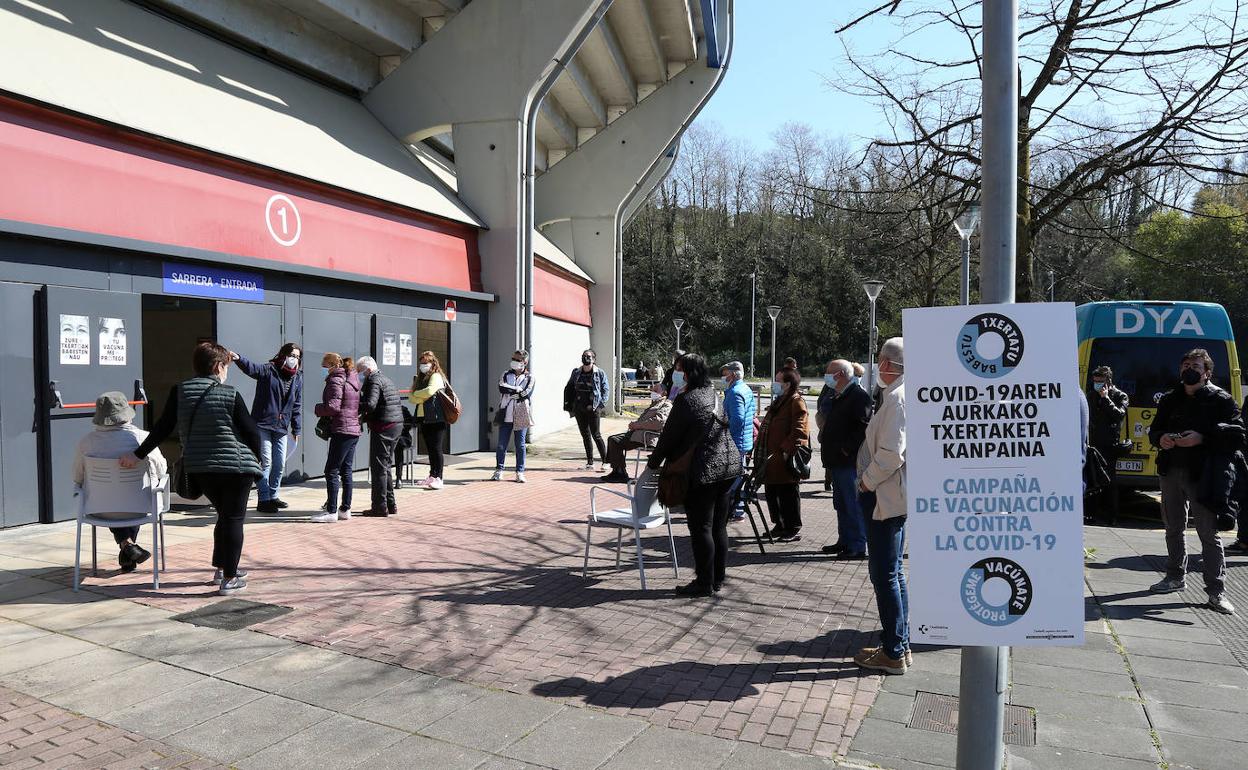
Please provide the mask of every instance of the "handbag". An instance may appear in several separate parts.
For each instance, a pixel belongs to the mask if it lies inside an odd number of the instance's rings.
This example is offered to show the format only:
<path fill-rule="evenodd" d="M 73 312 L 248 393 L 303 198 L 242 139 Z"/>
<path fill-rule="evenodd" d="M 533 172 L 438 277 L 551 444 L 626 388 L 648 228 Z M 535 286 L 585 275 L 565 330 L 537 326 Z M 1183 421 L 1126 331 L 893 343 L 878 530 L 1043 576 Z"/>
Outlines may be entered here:
<path fill-rule="evenodd" d="M 203 494 L 202 488 L 192 477 L 185 467 L 185 445 L 182 454 L 174 464 L 173 474 L 174 492 L 183 499 L 192 500 L 200 498 Z M 196 402 L 193 408 L 187 424 L 187 436 L 188 442 L 196 414 L 205 397 L 218 383 L 214 382 L 206 388 Z"/>
<path fill-rule="evenodd" d="M 669 508 L 683 505 L 687 496 L 690 483 L 690 473 L 693 455 L 697 447 L 696 443 L 679 457 L 665 463 L 660 473 L 658 485 L 658 501 Z"/>
<path fill-rule="evenodd" d="M 332 418 L 329 416 L 321 416 L 318 420 L 314 430 L 315 435 L 322 440 L 329 440 L 331 434 Z"/>
<path fill-rule="evenodd" d="M 513 426 L 517 429 L 527 429 L 533 426 L 531 411 L 528 399 L 518 399 L 513 406 Z"/>
<path fill-rule="evenodd" d="M 810 445 L 798 445 L 793 454 L 788 457 L 787 462 L 787 469 L 790 474 L 801 480 L 806 480 L 810 478 L 811 474 L 810 462 L 812 457 L 812 451 Z"/>
<path fill-rule="evenodd" d="M 462 412 L 462 405 L 451 385 L 448 380 L 445 387 L 437 393 L 435 397 L 438 398 L 446 423 L 451 424 L 455 424 L 459 418 Z"/>

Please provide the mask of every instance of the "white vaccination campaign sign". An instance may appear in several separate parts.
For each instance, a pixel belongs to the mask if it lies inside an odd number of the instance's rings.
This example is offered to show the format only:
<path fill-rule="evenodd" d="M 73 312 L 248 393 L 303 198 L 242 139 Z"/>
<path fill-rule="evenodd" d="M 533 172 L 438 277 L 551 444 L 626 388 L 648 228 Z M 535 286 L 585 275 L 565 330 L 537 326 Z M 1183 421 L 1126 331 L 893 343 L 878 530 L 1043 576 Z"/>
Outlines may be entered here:
<path fill-rule="evenodd" d="M 920 643 L 984 646 L 1082 645 L 1083 637 L 1082 446 L 1074 305 L 1069 303 L 960 306 L 904 310 L 908 525 L 911 640 Z"/>

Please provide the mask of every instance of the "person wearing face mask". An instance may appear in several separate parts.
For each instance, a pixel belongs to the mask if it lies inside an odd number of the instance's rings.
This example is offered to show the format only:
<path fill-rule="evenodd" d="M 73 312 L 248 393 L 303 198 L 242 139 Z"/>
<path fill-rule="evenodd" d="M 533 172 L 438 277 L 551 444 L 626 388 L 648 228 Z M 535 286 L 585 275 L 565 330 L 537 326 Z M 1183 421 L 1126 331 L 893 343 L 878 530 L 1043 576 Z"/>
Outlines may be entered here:
<path fill-rule="evenodd" d="M 237 353 L 231 353 L 233 360 L 243 372 L 257 383 L 251 409 L 252 417 L 260 429 L 262 440 L 260 457 L 262 473 L 258 483 L 257 512 L 274 513 L 289 506 L 278 497 L 284 472 L 289 441 L 297 444 L 301 432 L 303 380 L 301 366 L 302 350 L 296 343 L 288 342 L 283 344 L 275 356 L 265 363 L 255 363 Z"/>
<path fill-rule="evenodd" d="M 724 411 L 728 421 L 730 434 L 741 456 L 741 466 L 744 471 L 748 456 L 754 448 L 754 426 L 756 406 L 753 392 L 744 381 L 745 372 L 742 364 L 735 360 L 727 363 L 721 369 L 721 378 L 724 385 Z M 731 521 L 743 520 L 745 516 L 745 500 L 737 500 L 736 505 L 730 516 Z M 738 490 L 745 481 L 745 476 L 741 475 L 735 482 L 730 494 L 735 498 Z"/>
<path fill-rule="evenodd" d="M 837 359 L 827 364 L 824 389 L 819 401 L 819 437 L 821 461 L 831 485 L 837 518 L 837 541 L 823 547 L 822 551 L 842 559 L 863 559 L 866 553 L 866 523 L 857 499 L 855 460 L 871 418 L 872 402 L 865 390 L 854 381 L 852 365 L 847 360 Z M 825 394 L 831 394 L 825 403 Z"/>
<path fill-rule="evenodd" d="M 607 468 L 606 448 L 600 430 L 601 415 L 609 401 L 610 395 L 609 383 L 606 373 L 595 365 L 596 356 L 592 348 L 582 352 L 581 365 L 573 370 L 564 390 L 564 409 L 575 418 L 582 438 L 586 457 L 585 470 L 594 469 L 593 456 L 596 445 L 600 461 L 598 472 L 605 472 Z"/>
<path fill-rule="evenodd" d="M 775 374 L 772 384 L 772 401 L 765 414 L 755 449 L 756 453 L 761 452 L 761 461 L 756 454 L 755 474 L 764 485 L 768 511 L 773 523 L 771 536 L 785 542 L 799 541 L 802 524 L 799 490 L 800 480 L 790 469 L 790 459 L 800 446 L 810 447 L 808 410 L 798 388 L 801 379 L 795 369 L 783 368 Z"/>
<path fill-rule="evenodd" d="M 608 482 L 626 483 L 632 480 L 627 471 L 627 452 L 648 445 L 653 446 L 659 433 L 663 430 L 672 408 L 672 402 L 666 398 L 660 384 L 656 383 L 650 387 L 651 403 L 636 420 L 630 421 L 627 432 L 609 436 L 607 440 L 607 456 L 612 471 L 601 480 Z M 654 434 L 647 440 L 647 433 Z"/>
<path fill-rule="evenodd" d="M 498 481 L 502 478 L 509 441 L 514 435 L 516 461 L 515 470 L 515 482 L 525 483 L 526 440 L 528 430 L 532 425 L 531 398 L 536 385 L 528 366 L 529 357 L 527 351 L 517 350 L 512 355 L 508 368 L 499 379 L 500 404 L 496 413 L 496 420 L 499 430 L 496 452 L 496 468 L 491 480 Z"/>
<path fill-rule="evenodd" d="M 1113 385 L 1113 372 L 1109 366 L 1099 366 L 1094 369 L 1091 376 L 1091 387 L 1086 395 L 1089 406 L 1089 445 L 1096 450 L 1104 460 L 1104 467 L 1109 479 L 1109 486 L 1089 498 L 1091 510 L 1085 511 L 1085 518 L 1099 510 L 1107 526 L 1113 526 L 1118 512 L 1118 489 L 1116 483 L 1116 460 L 1123 451 L 1122 426 L 1128 405 L 1128 395 Z"/>
<path fill-rule="evenodd" d="M 194 479 L 217 512 L 212 560 L 215 571 L 213 582 L 219 584 L 218 595 L 231 595 L 246 589 L 247 573 L 239 569 L 247 504 L 252 484 L 261 474 L 260 456 L 262 443 L 261 432 L 237 390 L 225 384 L 232 355 L 227 349 L 215 343 L 203 342 L 196 346 L 192 358 L 194 377 L 174 386 L 165 402 L 164 410 L 149 434 L 133 453 L 122 457 L 119 463 L 124 467 L 135 467 L 176 431 L 181 439 L 183 468 Z"/>
<path fill-rule="evenodd" d="M 394 495 L 394 481 L 392 472 L 395 449 L 403 429 L 403 418 L 399 394 L 395 384 L 380 371 L 376 361 L 370 356 L 361 356 L 355 365 L 362 381 L 359 407 L 361 418 L 369 426 L 369 461 L 371 488 L 370 507 L 360 515 L 368 517 L 382 517 L 398 515 L 397 502 Z"/>
<path fill-rule="evenodd" d="M 661 376 L 661 382 L 668 399 L 674 402 L 681 391 L 683 386 L 676 385 L 674 380 L 676 368 L 676 362 L 685 355 L 685 350 L 677 349 L 672 360 L 672 363 L 666 373 Z M 660 374 L 663 370 L 661 364 L 658 367 Z"/>
<path fill-rule="evenodd" d="M 1184 590 L 1187 561 L 1185 533 L 1189 516 L 1193 521 L 1202 546 L 1202 567 L 1209 608 L 1225 614 L 1234 614 L 1234 608 L 1224 594 L 1225 556 L 1217 528 L 1217 515 L 1206 503 L 1201 483 L 1214 480 L 1201 477 L 1212 454 L 1232 454 L 1243 447 L 1244 426 L 1240 410 L 1229 393 L 1210 382 L 1213 372 L 1213 360 L 1205 349 L 1193 349 L 1183 356 L 1180 363 L 1180 383 L 1160 399 L 1148 434 L 1150 442 L 1158 448 L 1157 467 L 1161 482 L 1162 513 L 1168 558 L 1165 578 L 1150 587 L 1154 593 L 1169 593 Z"/>
<path fill-rule="evenodd" d="M 447 424 L 441 402 L 437 395 L 448 386 L 440 362 L 432 351 L 427 350 L 421 353 L 418 364 L 418 373 L 413 379 L 409 401 L 417 407 L 415 418 L 419 426 L 420 437 L 424 440 L 429 457 L 430 475 L 415 485 L 432 490 L 440 490 L 443 486 L 444 462 L 443 445 L 447 429 Z"/>
<path fill-rule="evenodd" d="M 353 480 L 355 451 L 361 434 L 359 415 L 361 388 L 351 357 L 344 358 L 336 353 L 326 353 L 322 360 L 322 368 L 326 372 L 322 400 L 314 408 L 315 416 L 330 419 L 330 434 L 324 471 L 326 484 L 327 499 L 320 512 L 312 517 L 313 523 L 328 523 L 350 519 L 353 493 Z M 338 500 L 341 490 L 341 506 Z"/>

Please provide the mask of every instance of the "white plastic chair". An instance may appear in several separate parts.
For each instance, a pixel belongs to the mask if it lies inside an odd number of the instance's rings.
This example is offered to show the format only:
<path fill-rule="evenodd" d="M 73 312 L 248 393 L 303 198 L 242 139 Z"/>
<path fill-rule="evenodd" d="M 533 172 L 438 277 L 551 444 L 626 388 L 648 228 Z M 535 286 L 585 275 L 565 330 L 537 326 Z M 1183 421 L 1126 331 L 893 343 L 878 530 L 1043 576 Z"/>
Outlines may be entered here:
<path fill-rule="evenodd" d="M 159 571 L 165 568 L 165 542 L 163 528 L 163 513 L 169 509 L 170 496 L 168 475 L 156 486 L 151 486 L 146 468 L 142 464 L 132 469 L 122 468 L 117 459 L 85 457 L 85 475 L 83 484 L 74 490 L 78 500 L 77 526 L 73 590 L 79 591 L 80 581 L 82 526 L 86 524 L 91 526 L 93 575 L 98 572 L 96 527 L 126 527 L 150 524 L 152 535 L 152 553 L 153 589 L 159 589 Z"/>
<path fill-rule="evenodd" d="M 639 478 L 639 473 L 643 456 L 648 457 L 649 453 L 654 449 L 660 435 L 659 431 L 643 431 L 643 445 L 633 449 L 633 479 Z"/>
<path fill-rule="evenodd" d="M 628 494 L 603 486 L 590 487 L 590 504 L 584 554 L 583 577 L 587 577 L 591 536 L 594 526 L 617 528 L 616 569 L 620 568 L 623 531 L 629 529 L 633 530 L 637 562 L 642 590 L 646 589 L 646 580 L 640 535 L 643 530 L 655 529 L 666 525 L 670 553 L 675 577 L 680 578 L 672 531 L 670 511 L 658 501 L 658 473 L 648 469 L 633 482 L 628 482 Z M 596 504 L 596 495 L 599 491 L 627 500 L 628 506 L 599 511 Z"/>

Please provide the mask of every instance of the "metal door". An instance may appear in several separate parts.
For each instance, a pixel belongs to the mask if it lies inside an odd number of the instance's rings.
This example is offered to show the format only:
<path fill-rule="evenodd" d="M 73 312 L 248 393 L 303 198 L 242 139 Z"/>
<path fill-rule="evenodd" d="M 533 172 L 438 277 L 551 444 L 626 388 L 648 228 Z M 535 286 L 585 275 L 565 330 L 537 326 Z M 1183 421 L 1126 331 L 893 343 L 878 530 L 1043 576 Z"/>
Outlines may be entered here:
<path fill-rule="evenodd" d="M 82 437 L 93 429 L 94 400 L 103 392 L 118 391 L 130 396 L 141 424 L 143 406 L 140 387 L 142 379 L 142 303 L 140 294 L 49 286 L 44 290 L 46 375 L 44 381 L 46 456 L 43 505 L 48 519 L 57 521 L 75 517 L 71 469 L 76 445 Z"/>
<path fill-rule="evenodd" d="M 217 301 L 215 315 L 216 339 L 219 344 L 255 362 L 267 361 L 275 355 L 285 340 L 283 335 L 282 308 L 277 305 L 224 301 Z M 251 406 L 255 392 L 255 381 L 244 374 L 236 365 L 228 375 L 227 383 L 237 388 L 247 406 Z M 286 470 L 287 476 L 300 469 L 298 447 L 287 455 Z"/>
<path fill-rule="evenodd" d="M 480 357 L 481 353 L 479 316 L 475 314 L 460 313 L 450 327 L 450 347 L 451 369 L 454 375 L 453 384 L 464 408 L 457 423 L 450 428 L 450 445 L 452 453 L 472 452 L 481 449 L 481 436 L 482 416 L 486 403 L 482 396 L 481 387 Z"/>
<path fill-rule="evenodd" d="M 40 513 L 38 484 L 30 481 L 39 477 L 39 456 L 38 427 L 41 421 L 38 406 L 36 383 L 40 378 L 40 369 L 37 365 L 37 341 L 40 337 L 36 317 L 38 285 L 0 283 L 0 327 L 5 331 L 0 337 L 0 363 L 7 375 L 0 378 L 0 528 L 38 522 Z"/>
<path fill-rule="evenodd" d="M 325 353 L 332 352 L 355 359 L 371 354 L 368 334 L 360 334 L 360 326 L 364 330 L 370 329 L 371 315 L 351 312 L 304 308 L 302 315 L 305 369 L 304 422 L 306 438 L 303 442 L 305 472 L 313 476 L 322 476 L 327 455 L 327 442 L 316 437 L 312 431 L 318 418 L 314 415 L 314 407 L 321 399 L 323 391 L 323 380 L 320 375 L 320 362 Z M 358 470 L 367 467 L 367 437 L 357 444 L 354 467 Z"/>

